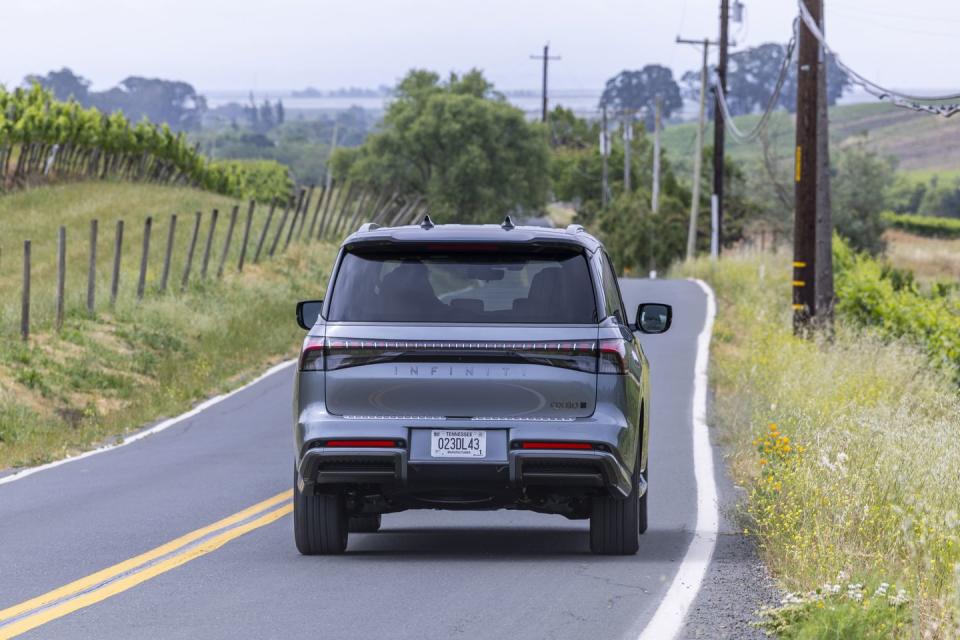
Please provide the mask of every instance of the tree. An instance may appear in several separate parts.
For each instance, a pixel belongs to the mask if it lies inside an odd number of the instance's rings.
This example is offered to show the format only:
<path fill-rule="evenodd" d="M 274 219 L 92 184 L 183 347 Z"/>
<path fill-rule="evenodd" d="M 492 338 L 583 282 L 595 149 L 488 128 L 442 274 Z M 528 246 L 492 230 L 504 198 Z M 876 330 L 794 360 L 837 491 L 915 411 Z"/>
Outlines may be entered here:
<path fill-rule="evenodd" d="M 276 123 L 274 115 L 274 110 L 272 105 L 268 99 L 265 99 L 260 108 L 259 122 L 262 130 L 267 131 L 273 128 Z"/>
<path fill-rule="evenodd" d="M 884 224 L 881 216 L 887 201 L 887 194 L 894 179 L 895 167 L 893 160 L 879 156 L 876 152 L 867 149 L 864 142 L 841 150 L 835 157 L 832 185 L 832 212 L 835 228 L 840 235 L 846 238 L 855 249 L 876 254 L 883 251 L 885 244 L 883 240 Z"/>
<path fill-rule="evenodd" d="M 664 119 L 684 106 L 679 86 L 673 77 L 673 73 L 669 68 L 655 64 L 645 66 L 642 70 L 625 70 L 608 80 L 600 100 L 600 104 L 616 111 L 642 113 L 648 129 L 652 129 L 655 110 L 655 102 L 657 95 L 661 96 Z"/>
<path fill-rule="evenodd" d="M 282 99 L 278 99 L 275 109 L 275 118 L 277 125 L 281 125 L 285 122 L 286 116 L 285 109 L 283 104 Z"/>
<path fill-rule="evenodd" d="M 58 71 L 51 71 L 44 76 L 36 75 L 29 75 L 24 78 L 23 84 L 28 87 L 36 83 L 53 92 L 54 97 L 58 100 L 65 101 L 72 98 L 87 106 L 87 98 L 91 82 L 85 78 L 75 74 L 70 68 L 65 67 Z"/>
<path fill-rule="evenodd" d="M 121 111 L 134 121 L 146 118 L 155 123 L 166 123 L 175 131 L 192 130 L 200 127 L 202 116 L 206 109 L 206 101 L 189 83 L 136 76 L 130 76 L 122 81 L 118 86 L 104 92 L 90 92 L 88 95 L 90 104 L 107 113 Z"/>
<path fill-rule="evenodd" d="M 732 116 L 761 112 L 766 106 L 775 89 L 786 51 L 786 46 L 776 43 L 766 43 L 729 55 L 726 97 Z M 832 107 L 852 84 L 847 73 L 837 65 L 835 57 L 828 54 L 827 65 L 827 103 Z M 776 106 L 792 113 L 796 111 L 796 65 L 791 63 Z M 685 72 L 681 78 L 684 96 L 688 99 L 699 99 L 700 69 Z M 712 118 L 713 100 L 709 100 L 707 105 L 708 115 Z M 709 77 L 713 75 L 714 69 L 710 68 Z"/>
<path fill-rule="evenodd" d="M 379 130 L 356 149 L 338 149 L 332 160 L 335 175 L 349 177 L 377 187 L 390 187 L 427 196 L 431 212 L 439 220 L 466 222 L 495 222 L 508 213 L 539 208 L 545 203 L 548 186 L 548 152 L 547 137 L 542 125 L 527 122 L 522 111 L 510 105 L 476 69 L 461 76 L 452 73 L 445 82 L 435 73 L 423 70 L 412 70 L 399 83 Z"/>

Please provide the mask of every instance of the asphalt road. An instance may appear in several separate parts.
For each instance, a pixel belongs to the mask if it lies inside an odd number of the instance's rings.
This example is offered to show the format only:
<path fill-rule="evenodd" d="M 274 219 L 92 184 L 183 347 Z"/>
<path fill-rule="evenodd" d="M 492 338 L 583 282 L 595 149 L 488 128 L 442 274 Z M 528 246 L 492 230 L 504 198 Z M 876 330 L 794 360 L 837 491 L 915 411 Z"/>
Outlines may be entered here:
<path fill-rule="evenodd" d="M 691 403 L 697 340 L 706 316 L 706 294 L 693 282 L 626 280 L 622 285 L 629 308 L 643 300 L 674 304 L 674 326 L 668 334 L 642 338 L 654 372 L 650 472 L 650 527 L 635 558 L 595 557 L 589 553 L 586 522 L 530 513 L 413 511 L 385 516 L 379 534 L 352 534 L 348 553 L 341 557 L 301 557 L 294 548 L 291 514 L 276 510 L 272 521 L 240 535 L 234 527 L 225 542 L 208 539 L 183 561 L 158 560 L 156 575 L 123 589 L 124 572 L 68 590 L 67 605 L 55 598 L 11 617 L 8 608 L 151 550 L 291 488 L 291 368 L 285 368 L 171 428 L 123 447 L 58 466 L 0 486 L 0 639 L 25 620 L 43 622 L 22 636 L 41 638 L 439 638 L 636 638 L 659 605 L 687 549 L 696 520 L 696 486 L 692 466 Z M 64 614 L 85 596 L 97 601 Z M 290 504 L 284 496 L 268 508 Z M 697 628 L 709 632 L 709 618 Z"/>

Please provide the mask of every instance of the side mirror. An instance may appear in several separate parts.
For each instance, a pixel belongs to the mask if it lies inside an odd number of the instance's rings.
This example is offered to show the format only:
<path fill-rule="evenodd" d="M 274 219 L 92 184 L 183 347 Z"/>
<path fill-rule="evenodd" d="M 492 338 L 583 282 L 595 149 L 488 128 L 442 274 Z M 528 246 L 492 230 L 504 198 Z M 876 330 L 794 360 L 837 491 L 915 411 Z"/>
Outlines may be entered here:
<path fill-rule="evenodd" d="M 638 306 L 636 329 L 642 333 L 649 334 L 660 334 L 666 332 L 670 327 L 672 323 L 672 308 L 670 305 L 657 303 L 645 303 Z"/>
<path fill-rule="evenodd" d="M 310 330 L 317 321 L 321 313 L 323 305 L 323 300 L 311 300 L 307 301 L 301 301 L 296 304 L 296 317 L 298 325 L 305 330 Z"/>

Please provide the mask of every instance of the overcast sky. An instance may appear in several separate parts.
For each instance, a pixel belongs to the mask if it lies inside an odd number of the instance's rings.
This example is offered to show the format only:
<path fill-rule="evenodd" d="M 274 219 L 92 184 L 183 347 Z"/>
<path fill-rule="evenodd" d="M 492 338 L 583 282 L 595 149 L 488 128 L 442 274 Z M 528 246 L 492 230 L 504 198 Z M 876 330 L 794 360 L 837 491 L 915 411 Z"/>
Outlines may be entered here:
<path fill-rule="evenodd" d="M 4 30 L 0 46 L 0 82 L 13 87 L 27 74 L 68 66 L 103 90 L 130 74 L 186 80 L 201 90 L 248 89 L 263 91 L 313 86 L 324 89 L 391 84 L 413 66 L 445 71 L 481 67 L 500 89 L 539 88 L 540 67 L 528 57 L 550 40 L 551 52 L 563 57 L 551 67 L 551 87 L 567 89 L 600 89 L 607 78 L 623 69 L 657 62 L 673 67 L 677 76 L 699 64 L 696 48 L 674 44 L 674 37 L 716 37 L 719 0 L 238 0 L 4 0 Z M 876 82 L 900 88 L 960 88 L 960 0 L 826 0 L 828 40 L 846 62 Z M 746 0 L 746 24 L 731 27 L 739 47 L 788 39 L 796 0 Z"/>

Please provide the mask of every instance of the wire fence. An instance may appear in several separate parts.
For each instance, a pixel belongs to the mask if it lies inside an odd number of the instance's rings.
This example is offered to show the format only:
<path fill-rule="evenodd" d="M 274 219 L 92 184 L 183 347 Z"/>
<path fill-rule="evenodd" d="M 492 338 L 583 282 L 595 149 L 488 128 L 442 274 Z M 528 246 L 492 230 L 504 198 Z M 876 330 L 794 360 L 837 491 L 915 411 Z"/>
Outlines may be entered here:
<path fill-rule="evenodd" d="M 92 219 L 83 231 L 60 226 L 54 238 L 40 240 L 57 244 L 54 252 L 44 251 L 44 261 L 39 263 L 34 239 L 27 239 L 15 247 L 0 247 L 0 309 L 0 337 L 14 333 L 17 320 L 20 338 L 27 342 L 37 326 L 61 331 L 67 314 L 76 313 L 92 318 L 105 309 L 113 310 L 122 296 L 138 303 L 148 296 L 174 295 L 195 285 L 222 279 L 230 272 L 241 273 L 245 267 L 283 255 L 292 245 L 324 241 L 338 242 L 365 221 L 387 226 L 409 224 L 428 212 L 424 197 L 403 194 L 397 189 L 375 190 L 360 184 L 331 182 L 329 186 L 303 188 L 286 203 L 234 205 L 230 211 L 195 212 L 192 217 L 172 214 L 167 217 L 151 216 L 105 221 Z M 2 277 L 9 267 L 20 267 L 21 277 Z M 21 260 L 3 259 L 12 253 L 20 253 Z M 12 289 L 19 280 L 19 297 Z"/>

